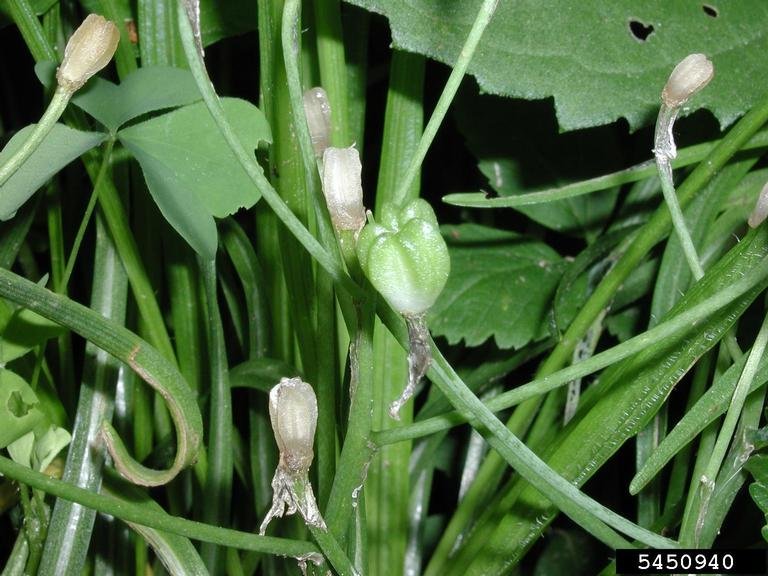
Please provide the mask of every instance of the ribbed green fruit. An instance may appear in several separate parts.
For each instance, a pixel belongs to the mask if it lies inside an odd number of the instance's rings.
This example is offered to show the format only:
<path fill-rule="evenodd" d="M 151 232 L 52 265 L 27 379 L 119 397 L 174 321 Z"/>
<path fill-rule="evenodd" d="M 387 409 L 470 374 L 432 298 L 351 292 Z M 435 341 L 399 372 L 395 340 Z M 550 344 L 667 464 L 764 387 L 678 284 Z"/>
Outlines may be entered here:
<path fill-rule="evenodd" d="M 379 223 L 370 223 L 365 226 L 357 240 L 357 253 L 362 268 L 372 284 L 395 310 L 406 316 L 415 316 L 426 312 L 434 303 L 444 287 L 450 271 L 450 260 L 447 247 L 440 233 L 435 215 L 429 204 L 421 199 L 416 199 L 398 211 L 387 206 L 383 208 Z"/>

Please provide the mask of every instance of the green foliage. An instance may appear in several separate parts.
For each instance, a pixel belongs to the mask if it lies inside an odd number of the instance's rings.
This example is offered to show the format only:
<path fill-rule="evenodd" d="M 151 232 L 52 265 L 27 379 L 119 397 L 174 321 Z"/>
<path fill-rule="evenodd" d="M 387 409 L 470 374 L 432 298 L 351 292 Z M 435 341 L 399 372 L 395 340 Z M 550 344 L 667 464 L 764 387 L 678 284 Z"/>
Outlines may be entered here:
<path fill-rule="evenodd" d="M 13 309 L 6 303 L 0 300 L 0 363 L 6 363 L 20 357 L 43 344 L 48 340 L 63 334 L 67 331 L 65 328 L 38 315 L 26 309 Z"/>
<path fill-rule="evenodd" d="M 616 168 L 620 165 L 618 135 L 614 127 L 610 127 L 559 134 L 549 103 L 521 103 L 517 101 L 472 94 L 468 91 L 457 104 L 457 117 L 459 128 L 466 137 L 470 150 L 478 160 L 478 167 L 485 176 L 491 189 L 502 197 L 522 195 L 532 190 L 563 186 Z M 600 192 L 533 206 L 520 206 L 518 210 L 540 224 L 563 233 L 594 238 L 613 209 L 617 198 L 618 187 L 612 186 Z"/>
<path fill-rule="evenodd" d="M 217 235 L 214 217 L 223 218 L 243 208 L 251 208 L 261 195 L 227 146 L 203 104 L 192 104 L 119 131 L 119 139 L 132 153 L 140 163 L 151 194 L 166 219 L 202 257 L 213 259 L 217 248 Z M 237 128 L 237 134 L 246 150 L 255 150 L 261 142 L 269 142 L 271 138 L 269 128 L 262 114 L 255 106 L 239 99 L 223 99 L 222 103 L 228 118 Z"/>
<path fill-rule="evenodd" d="M 0 369 L 0 421 L 4 422 L 0 430 L 0 448 L 4 448 L 31 431 L 44 420 L 44 415 L 38 406 L 38 400 L 33 390 L 21 377 L 6 369 Z"/>
<path fill-rule="evenodd" d="M 549 332 L 547 319 L 557 284 L 565 268 L 564 260 L 548 246 L 513 233 L 476 225 L 444 226 L 443 232 L 449 246 L 452 271 L 445 288 L 432 310 L 429 321 L 433 334 L 445 336 L 451 344 L 464 340 L 468 346 L 477 346 L 492 336 L 500 348 L 521 348 L 530 341 L 544 338 Z"/>
<path fill-rule="evenodd" d="M 441 292 L 449 275 L 450 263 L 446 245 L 440 234 L 436 216 L 428 203 L 421 199 L 415 199 L 401 208 L 393 204 L 385 205 L 381 210 L 379 223 L 369 222 L 360 233 L 357 243 L 357 254 L 363 271 L 376 289 L 396 311 L 404 315 L 417 316 L 430 309 Z"/>
<path fill-rule="evenodd" d="M 763 527 L 761 532 L 764 540 L 768 541 L 768 456 L 763 454 L 757 454 L 749 459 L 745 465 L 745 467 L 752 475 L 755 481 L 749 485 L 749 493 L 752 498 L 759 508 L 766 516 L 766 526 Z"/>
<path fill-rule="evenodd" d="M 706 5 L 698 2 L 650 3 L 639 6 L 632 0 L 584 3 L 567 7 L 558 0 L 527 0 L 519 2 L 500 2 L 492 22 L 469 69 L 485 92 L 527 99 L 554 98 L 559 127 L 566 130 L 607 124 L 626 117 L 632 130 L 649 123 L 656 115 L 663 86 L 673 67 L 691 52 L 704 52 L 714 63 L 716 74 L 709 87 L 690 104 L 694 107 L 707 107 L 725 127 L 750 108 L 768 88 L 762 73 L 762 55 L 768 47 L 768 38 L 762 25 L 768 14 L 768 6 L 759 0 L 750 0 L 732 4 L 717 4 L 712 15 L 706 11 Z M 453 65 L 480 4 L 480 0 L 445 3 L 433 0 L 347 0 L 389 18 L 394 45 Z M 643 40 L 638 37 L 650 32 Z"/>
<path fill-rule="evenodd" d="M 0 531 L 19 532 L 6 566 L 31 574 L 82 572 L 293 575 L 305 563 L 311 573 L 425 574 L 429 576 L 592 574 L 621 546 L 716 546 L 757 536 L 761 518 L 723 524 L 726 514 L 745 503 L 743 461 L 766 444 L 764 405 L 768 360 L 760 362 L 768 271 L 768 228 L 748 232 L 745 222 L 768 175 L 760 159 L 768 147 L 768 101 L 764 67 L 766 6 L 756 0 L 698 3 L 457 0 L 199 1 L 203 54 L 184 10 L 197 2 L 169 0 L 0 0 L 0 26 L 9 14 L 36 61 L 41 85 L 0 66 L 0 124 L 10 144 L 0 153 L 0 170 L 19 170 L 0 192 L 0 447 Z M 270 501 L 277 457 L 267 393 L 281 377 L 300 375 L 313 386 L 319 414 L 310 479 L 328 531 L 283 518 L 271 527 L 279 537 L 254 534 Z M 334 234 L 321 190 L 323 167 L 313 151 L 303 106 L 302 91 L 321 84 L 330 96 L 334 138 L 361 151 L 365 203 L 377 216 L 361 233 Z M 54 71 L 67 37 L 87 11 L 108 15 L 123 33 L 115 61 L 68 101 L 55 98 L 44 119 L 62 118 L 27 163 L 6 161 L 32 127 L 12 132 L 35 117 L 55 86 Z M 704 52 L 715 61 L 715 80 L 692 101 L 690 110 L 707 109 L 676 126 L 679 149 L 673 164 L 683 216 L 672 225 L 651 156 L 651 123 L 668 73 L 689 52 Z M 749 492 L 768 519 L 768 463 L 760 453 L 747 464 L 756 479 Z M 387 406 L 406 384 L 418 386 L 397 422 Z M 399 315 L 429 309 L 427 320 L 437 343 Z M 700 257 L 685 257 L 676 238 L 689 234 Z M 447 70 L 424 56 L 453 66 L 441 94 L 432 87 Z M 715 481 L 709 497 L 698 481 L 704 468 Z M 0 45 L 17 47 L 16 29 L 7 28 Z M 715 119 L 724 126 L 744 114 L 731 131 L 718 135 Z M 85 168 L 64 166 L 79 155 Z M 56 293 L 42 288 L 49 274 Z"/>
<path fill-rule="evenodd" d="M 105 138 L 106 134 L 76 130 L 62 124 L 55 124 L 36 151 L 5 183 L 0 194 L 0 219 L 7 220 L 13 217 L 18 209 L 51 177 L 79 156 L 101 143 Z M 14 135 L 0 153 L 0 164 L 4 163 L 20 148 L 32 131 L 35 126 L 27 126 Z"/>
<path fill-rule="evenodd" d="M 141 67 L 129 75 L 118 85 L 97 76 L 92 79 L 72 98 L 72 102 L 97 120 L 111 132 L 115 132 L 126 123 L 148 113 L 182 106 L 199 100 L 200 96 L 192 76 L 189 71 L 177 68 L 161 66 Z M 35 71 L 38 77 L 45 86 L 50 88 L 56 85 L 55 74 L 57 64 L 47 61 L 36 64 Z"/>

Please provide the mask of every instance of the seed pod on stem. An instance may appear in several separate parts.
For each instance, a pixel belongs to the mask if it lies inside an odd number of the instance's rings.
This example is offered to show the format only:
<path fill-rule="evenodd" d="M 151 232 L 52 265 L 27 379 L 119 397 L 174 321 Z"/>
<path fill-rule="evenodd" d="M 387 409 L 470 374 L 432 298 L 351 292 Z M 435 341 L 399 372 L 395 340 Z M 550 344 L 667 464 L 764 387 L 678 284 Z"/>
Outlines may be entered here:
<path fill-rule="evenodd" d="M 271 423 L 280 454 L 279 462 L 272 481 L 273 503 L 260 527 L 260 534 L 264 534 L 269 523 L 273 517 L 281 517 L 285 514 L 290 515 L 299 512 L 308 525 L 324 529 L 326 525 L 317 506 L 308 476 L 308 472 L 314 457 L 313 446 L 317 420 L 317 401 L 312 387 L 298 378 L 284 378 L 270 391 L 269 408 Z"/>
<path fill-rule="evenodd" d="M 63 89 L 71 94 L 80 88 L 95 74 L 105 67 L 111 60 L 116 50 L 120 38 L 120 34 L 115 24 L 96 14 L 89 14 L 83 22 L 72 35 L 66 45 L 62 62 L 58 69 L 56 74 L 58 85 Z"/>
<path fill-rule="evenodd" d="M 320 87 L 316 87 L 308 90 L 303 94 L 303 100 L 305 113 L 310 134 L 310 138 L 317 158 L 322 158 L 325 150 L 329 147 L 330 143 L 332 126 L 331 123 L 331 108 L 326 91 Z"/>
<path fill-rule="evenodd" d="M 711 62 L 704 54 L 691 54 L 679 63 L 673 70 L 662 92 L 661 98 L 662 102 L 656 124 L 654 146 L 653 150 L 659 172 L 664 198 L 669 208 L 675 231 L 680 241 L 690 269 L 695 279 L 700 279 L 704 273 L 694 245 L 687 228 L 674 188 L 671 162 L 676 156 L 676 147 L 673 134 L 674 123 L 681 108 L 691 97 L 707 85 L 714 75 L 714 69 Z"/>
<path fill-rule="evenodd" d="M 357 246 L 357 254 L 362 268 L 371 283 L 390 305 L 405 318 L 409 333 L 409 380 L 401 396 L 390 405 L 390 416 L 399 420 L 399 409 L 413 394 L 417 385 L 428 369 L 431 362 L 428 329 L 424 318 L 445 286 L 450 270 L 450 260 L 447 247 L 441 235 L 435 215 L 428 203 L 418 198 L 399 210 L 393 206 L 385 206 L 382 212 L 381 223 L 369 222 L 359 235 Z"/>

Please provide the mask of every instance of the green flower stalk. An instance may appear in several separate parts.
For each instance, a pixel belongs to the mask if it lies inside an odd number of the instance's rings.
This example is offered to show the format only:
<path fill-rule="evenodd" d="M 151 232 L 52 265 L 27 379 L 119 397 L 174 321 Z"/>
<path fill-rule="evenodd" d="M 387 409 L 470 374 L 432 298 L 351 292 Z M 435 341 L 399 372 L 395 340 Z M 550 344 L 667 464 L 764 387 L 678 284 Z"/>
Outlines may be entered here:
<path fill-rule="evenodd" d="M 107 65 L 114 55 L 120 36 L 118 29 L 113 23 L 98 15 L 90 14 L 77 29 L 69 40 L 65 48 L 64 57 L 56 75 L 58 85 L 44 114 L 29 137 L 19 149 L 0 169 L 0 188 L 18 170 L 39 146 L 51 130 L 67 106 L 73 94 L 93 76 Z"/>
<path fill-rule="evenodd" d="M 671 162 L 677 154 L 673 133 L 674 122 L 685 103 L 708 84 L 714 75 L 714 69 L 710 60 L 704 54 L 691 54 L 680 62 L 673 70 L 662 92 L 661 98 L 662 102 L 657 121 L 655 133 L 654 152 L 662 186 L 663 195 L 669 208 L 674 226 L 690 268 L 697 281 L 703 276 L 703 270 L 683 217 L 674 188 Z"/>
<path fill-rule="evenodd" d="M 272 481 L 273 503 L 260 527 L 260 534 L 265 534 L 266 529 L 272 518 L 300 513 L 307 525 L 325 530 L 326 526 L 318 508 L 308 476 L 308 472 L 314 457 L 313 446 L 318 414 L 316 396 L 311 386 L 298 378 L 284 378 L 270 391 L 269 408 L 271 423 L 280 454 L 279 462 Z"/>
<path fill-rule="evenodd" d="M 421 199 L 416 199 L 398 210 L 392 205 L 383 207 L 380 223 L 370 221 L 358 236 L 357 253 L 362 268 L 371 283 L 390 305 L 405 318 L 409 333 L 409 380 L 401 396 L 390 404 L 389 413 L 395 419 L 399 419 L 399 410 L 413 394 L 417 385 L 428 369 L 431 362 L 428 331 L 425 320 L 426 313 L 430 309 L 445 286 L 450 270 L 450 260 L 447 247 L 440 233 L 435 214 L 429 204 Z"/>

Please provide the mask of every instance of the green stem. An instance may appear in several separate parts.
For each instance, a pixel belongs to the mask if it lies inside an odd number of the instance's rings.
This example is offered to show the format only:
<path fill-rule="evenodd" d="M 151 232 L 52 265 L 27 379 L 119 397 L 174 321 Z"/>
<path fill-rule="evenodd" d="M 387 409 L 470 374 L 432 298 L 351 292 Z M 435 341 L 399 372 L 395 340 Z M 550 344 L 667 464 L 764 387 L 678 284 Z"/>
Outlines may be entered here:
<path fill-rule="evenodd" d="M 732 302 L 761 282 L 768 274 L 768 259 L 764 261 L 749 273 L 723 290 L 686 311 L 651 329 L 588 359 L 510 390 L 487 402 L 486 408 L 493 411 L 499 411 L 562 386 L 574 379 L 584 377 L 641 351 L 656 343 L 688 329 Z M 440 431 L 467 421 L 466 416 L 456 412 L 421 420 L 413 425 L 387 430 L 374 432 L 373 439 L 377 446 L 417 438 Z M 471 423 L 476 426 L 476 421 L 472 418 Z"/>
<path fill-rule="evenodd" d="M 232 485 L 233 458 L 232 453 L 232 405 L 223 328 L 218 305 L 215 261 L 204 261 L 200 261 L 205 291 L 207 308 L 207 332 L 209 336 L 208 344 L 210 364 L 210 423 L 208 431 L 208 473 L 204 492 L 205 504 L 203 511 L 203 520 L 208 523 L 221 525 L 229 523 Z M 213 573 L 217 573 L 222 569 L 224 560 L 224 551 L 220 546 L 204 545 L 201 550 L 201 555 L 208 569 Z"/>
<path fill-rule="evenodd" d="M 629 542 L 614 532 L 614 528 L 650 546 L 658 548 L 675 548 L 676 543 L 638 526 L 596 502 L 551 469 L 500 422 L 471 391 L 456 373 L 436 346 L 432 342 L 433 362 L 429 376 L 460 412 L 468 416 L 472 415 L 487 432 L 488 441 L 507 463 L 565 513 L 596 537 L 615 549 L 630 546 Z M 391 309 L 381 306 L 378 311 L 381 318 L 404 348 L 407 344 L 407 336 L 401 317 Z"/>
<path fill-rule="evenodd" d="M 374 311 L 373 302 L 370 298 L 366 300 L 356 300 L 357 326 L 349 351 L 350 376 L 350 402 L 349 417 L 344 441 L 325 514 L 329 529 L 344 546 L 347 542 L 348 527 L 354 516 L 354 508 L 362 503 L 362 494 L 367 468 L 373 456 L 373 446 L 370 440 L 373 404 L 373 341 Z M 339 236 L 341 250 L 348 267 L 357 279 L 362 275 L 354 248 L 354 231 L 340 231 Z"/>
<path fill-rule="evenodd" d="M 310 525 L 309 528 L 313 537 L 320 547 L 323 553 L 340 576 L 356 576 L 359 574 L 355 569 L 339 543 L 334 537 L 332 533 L 323 529 Z"/>
<path fill-rule="evenodd" d="M 6 162 L 0 169 L 0 193 L 2 193 L 2 187 L 35 151 L 50 132 L 66 108 L 72 95 L 72 93 L 58 86 L 45 112 L 29 136 L 22 145 Z"/>
<path fill-rule="evenodd" d="M 700 280 L 705 274 L 693 242 L 675 192 L 672 170 L 670 160 L 676 155 L 672 131 L 679 109 L 662 104 L 657 121 L 655 136 L 654 153 L 659 172 L 663 195 L 670 212 L 671 219 L 690 269 L 696 281 Z"/>
<path fill-rule="evenodd" d="M 464 76 L 482 36 L 494 13 L 499 0 L 484 0 L 468 36 L 426 127 L 408 169 L 404 175 L 396 194 L 396 198 L 405 198 L 420 169 L 421 165 L 432 142 L 441 124 Z"/>
<path fill-rule="evenodd" d="M 506 208 L 533 205 L 573 198 L 625 184 L 641 181 L 658 174 L 658 168 L 653 161 L 645 161 L 634 166 L 608 174 L 576 182 L 559 187 L 511 196 L 488 198 L 485 192 L 448 194 L 442 198 L 445 203 L 457 206 L 479 208 Z M 694 145 L 678 150 L 678 156 L 670 162 L 674 169 L 698 163 L 705 159 L 721 141 L 716 141 Z M 757 133 L 742 146 L 741 151 L 760 149 L 768 147 L 768 130 Z"/>
<path fill-rule="evenodd" d="M 701 530 L 701 522 L 706 515 L 709 502 L 715 487 L 715 482 L 721 469 L 724 458 L 732 439 L 747 396 L 756 373 L 759 363 L 768 344 L 768 315 L 766 315 L 747 359 L 740 377 L 735 388 L 732 399 L 708 462 L 703 474 L 700 478 L 700 488 L 701 494 L 697 516 L 696 531 L 697 535 Z"/>
<path fill-rule="evenodd" d="M 96 345 L 126 363 L 152 387 L 161 394 L 167 403 L 177 430 L 177 451 L 172 465 L 168 470 L 159 471 L 144 467 L 129 455 L 123 443 L 112 426 L 105 421 L 102 428 L 104 439 L 116 465 L 123 475 L 139 484 L 153 486 L 167 483 L 177 475 L 179 471 L 196 460 L 202 438 L 202 420 L 195 397 L 174 365 L 169 362 L 154 348 L 120 325 L 109 321 L 99 314 L 62 296 L 53 293 L 9 271 L 0 269 L 0 295 L 45 317 L 68 327 Z"/>
<path fill-rule="evenodd" d="M 83 216 L 74 240 L 61 281 L 61 284 L 57 291 L 64 294 L 67 292 L 67 287 L 87 228 L 94 210 L 98 197 L 99 188 L 109 168 L 111 160 L 111 154 L 114 144 L 114 138 L 110 138 L 107 142 L 102 157 L 101 166 L 95 181 L 90 199 Z"/>
<path fill-rule="evenodd" d="M 344 271 L 340 261 L 330 252 L 326 250 L 306 228 L 280 197 L 265 177 L 262 169 L 256 161 L 243 147 L 228 121 L 203 63 L 196 52 L 191 27 L 181 4 L 179 4 L 179 17 L 182 39 L 187 57 L 190 62 L 191 69 L 207 107 L 225 140 L 246 172 L 262 194 L 263 198 L 283 223 L 316 261 L 322 266 L 338 285 L 354 296 L 363 296 L 362 290 Z"/>
<path fill-rule="evenodd" d="M 225 546 L 279 555 L 296 557 L 319 552 L 317 547 L 308 542 L 256 535 L 252 533 L 223 528 L 172 516 L 164 512 L 149 510 L 145 507 L 128 501 L 96 493 L 50 477 L 14 462 L 6 457 L 0 456 L 0 474 L 49 494 L 72 501 L 102 513 L 111 515 L 124 520 L 159 530 L 181 535 L 193 539 Z"/>
<path fill-rule="evenodd" d="M 340 0 L 316 0 L 314 4 L 315 22 L 317 30 L 317 47 L 321 84 L 326 91 L 332 109 L 332 145 L 336 147 L 346 147 L 352 144 L 349 127 L 348 104 L 347 72 L 345 60 L 345 47 L 343 38 L 340 5 Z"/>

